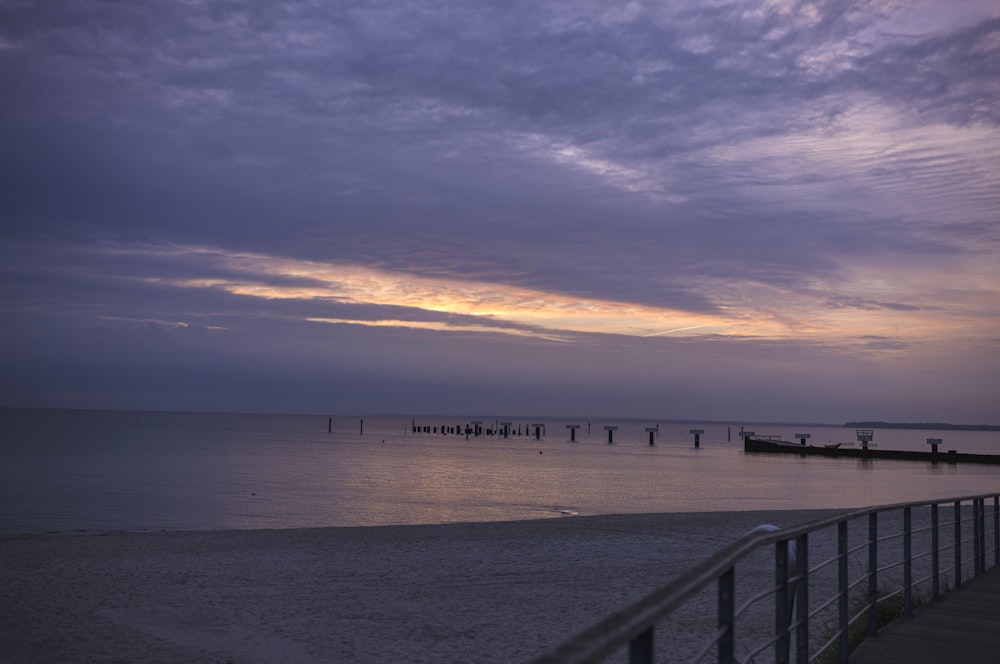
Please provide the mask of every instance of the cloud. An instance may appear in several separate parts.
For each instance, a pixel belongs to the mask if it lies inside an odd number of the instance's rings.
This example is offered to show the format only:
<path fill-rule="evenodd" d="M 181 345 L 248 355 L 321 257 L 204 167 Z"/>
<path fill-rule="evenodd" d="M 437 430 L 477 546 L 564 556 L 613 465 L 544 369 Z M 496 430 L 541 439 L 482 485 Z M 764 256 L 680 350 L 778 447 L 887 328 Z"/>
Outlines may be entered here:
<path fill-rule="evenodd" d="M 12 260 L 8 269 L 10 289 L 36 289 L 27 298 L 31 305 L 9 304 L 11 310 L 25 309 L 63 314 L 73 311 L 103 320 L 163 321 L 165 316 L 177 325 L 195 324 L 218 329 L 228 328 L 228 316 L 265 316 L 289 320 L 444 331 L 536 336 L 542 339 L 580 343 L 585 335 L 616 335 L 636 337 L 693 336 L 701 338 L 807 340 L 850 348 L 859 330 L 916 343 L 967 335 L 970 329 L 993 329 L 992 314 L 980 310 L 984 302 L 998 299 L 987 282 L 975 287 L 963 279 L 950 283 L 935 275 L 933 284 L 920 269 L 895 269 L 893 282 L 885 281 L 876 269 L 861 270 L 832 283 L 814 276 L 778 285 L 762 280 L 691 276 L 685 287 L 713 301 L 713 312 L 643 305 L 511 285 L 496 281 L 414 273 L 344 261 L 310 261 L 274 255 L 178 245 L 103 245 L 92 252 L 69 246 L 42 259 Z M 36 264 L 53 265 L 72 253 L 59 278 L 52 269 L 41 270 L 47 281 L 35 280 Z M 64 305 L 58 294 L 71 287 L 78 293 L 71 305 Z M 25 253 L 24 244 L 13 251 Z"/>
<path fill-rule="evenodd" d="M 214 291 L 265 304 L 274 301 L 312 303 L 324 310 L 328 304 L 363 307 L 370 312 L 382 309 L 398 315 L 405 310 L 422 318 L 411 323 L 413 328 L 474 329 L 520 334 L 535 333 L 551 339 L 561 338 L 561 332 L 575 332 L 641 335 L 665 327 L 722 327 L 723 320 L 705 324 L 706 317 L 683 311 L 652 308 L 626 303 L 575 297 L 489 282 L 410 274 L 353 263 L 305 261 L 268 255 L 230 252 L 214 248 L 151 245 L 123 247 L 104 246 L 87 260 L 79 262 L 65 275 L 68 279 L 89 281 L 105 290 L 108 278 L 120 288 L 150 287 L 155 290 Z M 354 319 L 359 324 L 383 324 L 387 321 Z M 395 326 L 405 325 L 401 318 L 390 319 Z M 309 320 L 331 320 L 314 313 Z M 436 323 L 425 318 L 428 313 L 437 317 Z M 112 264 L 121 272 L 109 273 Z M 32 269 L 29 264 L 22 269 L 29 274 Z"/>
<path fill-rule="evenodd" d="M 802 344 L 817 356 L 795 355 L 818 374 L 838 373 L 828 359 L 842 353 L 891 363 L 948 347 L 966 368 L 965 349 L 996 353 L 1000 200 L 993 161 L 1000 148 L 997 113 L 1000 12 L 988 2 L 889 3 L 845 0 L 732 2 L 510 2 L 185 3 L 77 1 L 69 5 L 0 2 L 0 73 L 5 83 L 0 139 L 11 157 L 0 161 L 3 278 L 0 307 L 8 327 L 33 330 L 71 320 L 76 329 L 159 329 L 165 339 L 252 338 L 271 354 L 292 352 L 264 341 L 265 332 L 324 347 L 326 335 L 360 345 L 367 334 L 401 342 L 445 338 L 495 348 L 538 343 L 563 362 L 588 348 L 677 348 L 704 359 L 725 346 L 757 359 L 761 344 Z M 441 361 L 448 341 L 430 353 Z"/>

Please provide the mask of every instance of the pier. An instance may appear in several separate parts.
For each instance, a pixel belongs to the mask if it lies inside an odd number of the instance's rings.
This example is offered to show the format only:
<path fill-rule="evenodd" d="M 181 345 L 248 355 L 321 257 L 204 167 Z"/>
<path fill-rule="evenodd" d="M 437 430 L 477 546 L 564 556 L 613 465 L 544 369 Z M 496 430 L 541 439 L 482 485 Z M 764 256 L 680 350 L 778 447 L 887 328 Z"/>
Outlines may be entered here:
<path fill-rule="evenodd" d="M 876 449 L 867 440 L 864 448 L 849 447 L 839 444 L 828 446 L 816 446 L 794 443 L 768 437 L 746 436 L 744 440 L 744 451 L 748 453 L 771 454 L 790 454 L 819 456 L 833 458 L 878 459 L 904 461 L 919 461 L 937 463 L 967 463 L 1000 465 L 1000 455 L 960 453 L 954 450 L 949 450 L 944 453 L 938 452 L 935 443 L 934 450 L 929 452 L 917 451 Z"/>
<path fill-rule="evenodd" d="M 1000 569 L 995 567 L 957 590 L 951 592 L 938 602 L 918 609 L 913 617 L 895 621 L 883 629 L 878 636 L 866 639 L 849 657 L 850 664 L 937 664 L 941 662 L 995 662 L 1000 654 L 1000 580 Z"/>
<path fill-rule="evenodd" d="M 823 661 L 845 664 L 920 664 L 945 661 L 994 662 L 1000 645 L 1000 493 L 879 506 L 845 512 L 790 528 L 759 527 L 636 602 L 608 616 L 536 660 L 533 664 L 582 664 L 602 661 L 623 650 L 631 664 L 652 664 L 655 655 L 660 661 L 773 662 L 781 663 Z M 704 634 L 701 644 L 690 643 L 689 635 Z"/>

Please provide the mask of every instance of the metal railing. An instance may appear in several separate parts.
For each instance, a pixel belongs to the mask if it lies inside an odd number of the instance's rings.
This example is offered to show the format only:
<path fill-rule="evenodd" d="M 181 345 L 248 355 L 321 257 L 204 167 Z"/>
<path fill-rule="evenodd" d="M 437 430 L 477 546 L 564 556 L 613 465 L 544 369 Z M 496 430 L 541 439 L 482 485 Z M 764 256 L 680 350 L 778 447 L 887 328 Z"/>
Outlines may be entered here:
<path fill-rule="evenodd" d="M 876 634 L 882 620 L 911 615 L 916 603 L 937 600 L 950 586 L 957 587 L 1000 562 L 1000 494 L 980 495 L 858 509 L 786 529 L 743 537 L 641 600 L 602 621 L 537 660 L 535 664 L 579 664 L 596 662 L 625 649 L 630 664 L 652 664 L 655 650 L 667 653 L 670 661 L 701 662 L 713 654 L 718 663 L 758 662 L 770 650 L 778 664 L 788 664 L 793 653 L 797 664 L 846 662 L 853 641 Z M 769 545 L 773 551 L 773 577 L 766 573 L 767 561 L 757 561 Z M 688 625 L 671 630 L 658 627 L 680 615 Z M 700 638 L 700 650 L 691 644 L 691 633 L 707 633 L 709 638 Z M 828 556 L 810 568 L 813 552 Z M 747 578 L 746 589 L 738 588 L 737 578 Z M 773 597 L 773 608 L 758 606 Z M 739 595 L 747 595 L 742 604 L 735 604 Z M 715 583 L 714 596 L 705 597 Z M 769 625 L 760 620 L 773 615 Z"/>

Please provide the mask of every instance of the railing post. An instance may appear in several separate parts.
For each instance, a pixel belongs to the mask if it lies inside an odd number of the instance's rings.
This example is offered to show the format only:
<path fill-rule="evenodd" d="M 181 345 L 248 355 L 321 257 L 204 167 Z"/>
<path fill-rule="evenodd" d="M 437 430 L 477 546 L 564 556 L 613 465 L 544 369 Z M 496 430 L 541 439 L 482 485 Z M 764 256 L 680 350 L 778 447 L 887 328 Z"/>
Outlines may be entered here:
<path fill-rule="evenodd" d="M 1000 566 L 1000 495 L 996 495 L 994 498 L 994 552 L 994 566 Z"/>
<path fill-rule="evenodd" d="M 790 619 L 789 574 L 788 545 L 787 541 L 780 541 L 775 544 L 775 582 L 776 586 L 775 605 L 775 664 L 789 664 L 790 648 L 790 633 L 789 629 Z"/>
<path fill-rule="evenodd" d="M 848 587 L 849 583 L 848 568 L 848 524 L 846 520 L 838 522 L 838 573 L 839 607 L 839 664 L 848 664 L 849 644 L 849 608 Z"/>
<path fill-rule="evenodd" d="M 877 630 L 877 513 L 872 511 L 869 515 L 868 588 L 868 621 L 869 625 L 868 632 L 869 636 L 877 636 Z"/>
<path fill-rule="evenodd" d="M 938 503 L 931 504 L 931 525 L 932 583 L 932 599 L 936 601 L 940 598 L 940 582 L 939 577 L 940 573 L 939 540 L 939 524 Z"/>
<path fill-rule="evenodd" d="M 985 498 L 981 497 L 978 499 L 979 505 L 979 527 L 980 539 L 979 543 L 980 561 L 980 574 L 985 573 L 986 569 L 986 532 L 985 509 Z"/>
<path fill-rule="evenodd" d="M 797 537 L 796 546 L 796 555 L 795 574 L 797 578 L 795 583 L 796 595 L 796 638 L 797 664 L 809 664 L 809 608 L 808 587 L 809 583 L 808 540 L 807 533 Z"/>
<path fill-rule="evenodd" d="M 735 620 L 734 575 L 734 568 L 730 567 L 727 571 L 720 576 L 718 582 L 718 627 L 722 633 L 718 645 L 718 664 L 732 664 L 734 660 L 734 624 Z"/>
<path fill-rule="evenodd" d="M 653 664 L 653 626 L 646 630 L 631 640 L 629 644 L 629 664 Z"/>
<path fill-rule="evenodd" d="M 979 531 L 978 508 L 978 500 L 972 499 L 972 526 L 973 530 L 972 543 L 972 551 L 973 577 L 979 576 Z"/>
<path fill-rule="evenodd" d="M 911 516 L 911 507 L 905 507 L 903 511 L 903 525 L 904 529 L 903 542 L 903 552 L 904 562 L 903 567 L 904 599 L 904 615 L 908 617 L 912 615 L 912 546 L 911 539 L 912 535 Z"/>
<path fill-rule="evenodd" d="M 962 580 L 961 567 L 962 563 L 961 556 L 961 501 L 955 501 L 954 506 L 954 542 L 955 574 L 955 589 L 962 587 Z"/>
<path fill-rule="evenodd" d="M 982 537 L 981 532 L 980 509 L 980 503 L 979 499 L 973 499 L 973 562 L 974 576 L 979 576 L 983 570 L 981 569 L 980 546 Z"/>

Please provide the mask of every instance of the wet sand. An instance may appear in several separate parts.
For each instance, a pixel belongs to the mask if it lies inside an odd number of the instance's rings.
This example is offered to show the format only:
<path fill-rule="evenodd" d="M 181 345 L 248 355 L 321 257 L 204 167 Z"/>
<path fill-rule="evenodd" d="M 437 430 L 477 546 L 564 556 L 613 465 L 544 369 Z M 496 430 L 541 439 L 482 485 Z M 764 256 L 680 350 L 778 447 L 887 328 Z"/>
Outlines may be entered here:
<path fill-rule="evenodd" d="M 279 662 L 525 662 L 544 653 L 600 619 L 636 601 L 763 522 L 787 527 L 835 513 L 838 509 L 572 517 L 516 522 L 406 526 L 235 531 L 26 535 L 0 538 L 0 647 L 5 662 L 212 662 L 237 664 Z"/>

